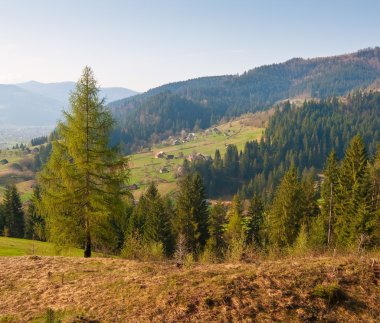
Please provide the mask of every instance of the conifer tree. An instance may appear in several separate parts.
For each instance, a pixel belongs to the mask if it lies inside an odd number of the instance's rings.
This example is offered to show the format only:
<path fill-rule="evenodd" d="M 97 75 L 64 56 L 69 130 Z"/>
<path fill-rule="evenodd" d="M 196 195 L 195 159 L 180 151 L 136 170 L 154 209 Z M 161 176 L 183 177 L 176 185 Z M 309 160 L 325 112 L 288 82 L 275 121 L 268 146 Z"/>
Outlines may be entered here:
<path fill-rule="evenodd" d="M 105 108 L 104 99 L 98 98 L 99 90 L 91 68 L 85 67 L 82 75 L 70 97 L 71 110 L 64 113 L 65 121 L 59 123 L 57 129 L 59 140 L 53 142 L 53 149 L 49 160 L 38 178 L 41 189 L 41 202 L 39 208 L 46 218 L 50 240 L 65 243 L 76 243 L 84 246 L 84 257 L 90 257 L 93 243 L 96 239 L 98 230 L 107 228 L 107 220 L 111 214 L 122 216 L 123 208 L 122 196 L 128 193 L 126 186 L 126 181 L 128 177 L 128 169 L 127 160 L 119 156 L 116 150 L 109 147 L 109 138 L 114 122 L 109 111 Z M 102 231 L 101 236 L 107 236 Z"/>
<path fill-rule="evenodd" d="M 269 242 L 274 246 L 279 248 L 292 246 L 298 234 L 304 211 L 302 191 L 295 168 L 293 166 L 284 176 L 276 191 L 274 199 L 270 209 L 268 218 Z"/>
<path fill-rule="evenodd" d="M 25 237 L 31 239 L 35 239 L 44 241 L 46 239 L 45 226 L 45 221 L 43 217 L 38 213 L 36 206 L 40 201 L 41 198 L 39 186 L 36 186 L 33 191 L 33 195 L 29 203 L 26 215 L 25 222 Z"/>
<path fill-rule="evenodd" d="M 333 239 L 333 229 L 335 225 L 336 217 L 336 210 L 335 205 L 337 201 L 336 190 L 337 192 L 338 179 L 339 167 L 336 155 L 334 149 L 329 155 L 326 162 L 323 174 L 323 182 L 321 188 L 321 196 L 323 203 L 321 207 L 321 219 L 316 220 L 315 225 L 320 227 L 311 237 L 314 241 L 318 240 L 320 245 L 330 245 Z M 318 237 L 315 236 L 318 234 Z"/>
<path fill-rule="evenodd" d="M 208 203 L 206 197 L 205 189 L 200 175 L 197 173 L 193 175 L 187 175 L 179 182 L 179 190 L 177 198 L 177 228 L 179 234 L 183 234 L 189 251 L 196 252 L 203 249 L 208 238 Z"/>
<path fill-rule="evenodd" d="M 211 208 L 209 219 L 209 238 L 207 242 L 207 245 L 212 251 L 216 257 L 221 257 L 223 253 L 223 249 L 225 248 L 225 243 L 223 237 L 224 227 L 226 220 L 226 210 L 224 206 L 220 200 Z"/>
<path fill-rule="evenodd" d="M 375 245 L 380 246 L 380 143 L 377 147 L 376 155 L 373 163 L 371 175 L 372 179 L 372 210 L 374 214 L 374 224 L 373 241 Z"/>
<path fill-rule="evenodd" d="M 241 238 L 242 236 L 246 234 L 245 229 L 243 225 L 243 221 L 242 214 L 243 209 L 241 201 L 239 195 L 235 195 L 229 208 L 227 213 L 228 221 L 225 231 L 224 235 L 227 243 L 231 243 L 231 241 Z"/>
<path fill-rule="evenodd" d="M 239 171 L 239 156 L 238 151 L 236 145 L 229 144 L 231 145 L 228 145 L 224 156 L 224 160 L 223 164 L 226 171 L 226 175 L 229 176 L 234 177 L 238 175 Z"/>
<path fill-rule="evenodd" d="M 256 247 L 261 247 L 262 245 L 263 232 L 264 218 L 264 207 L 260 197 L 255 194 L 252 199 L 248 210 L 249 224 L 247 234 L 248 242 L 252 242 Z"/>
<path fill-rule="evenodd" d="M 365 146 L 360 135 L 356 135 L 351 141 L 347 149 L 339 171 L 338 185 L 337 190 L 336 215 L 336 219 L 335 232 L 338 244 L 343 245 L 352 245 L 356 243 L 361 234 L 370 234 L 373 228 L 373 215 L 371 211 L 371 199 L 368 158 Z"/>
<path fill-rule="evenodd" d="M 171 209 L 167 201 L 164 201 L 160 195 L 154 182 L 152 182 L 147 189 L 145 193 L 141 197 L 135 212 L 135 222 L 133 231 L 138 231 L 140 236 L 142 237 L 145 243 L 162 242 L 166 255 L 170 255 L 173 250 L 173 240 L 174 240 L 171 221 L 172 219 Z"/>
<path fill-rule="evenodd" d="M 315 188 L 315 174 L 313 171 L 302 177 L 301 188 L 302 191 L 301 194 L 303 200 L 301 205 L 299 206 L 303 208 L 302 222 L 305 226 L 305 230 L 308 232 L 310 229 L 312 221 L 319 215 L 319 208 L 317 204 L 317 191 Z"/>
<path fill-rule="evenodd" d="M 4 235 L 4 230 L 5 222 L 5 218 L 4 205 L 2 204 L 0 204 L 0 235 Z"/>
<path fill-rule="evenodd" d="M 15 185 L 7 187 L 5 192 L 4 205 L 4 210 L 3 208 L 4 216 L 4 227 L 6 227 L 8 232 L 7 234 L 12 237 L 24 238 L 24 213 L 22 207 L 21 199 L 19 194 Z"/>

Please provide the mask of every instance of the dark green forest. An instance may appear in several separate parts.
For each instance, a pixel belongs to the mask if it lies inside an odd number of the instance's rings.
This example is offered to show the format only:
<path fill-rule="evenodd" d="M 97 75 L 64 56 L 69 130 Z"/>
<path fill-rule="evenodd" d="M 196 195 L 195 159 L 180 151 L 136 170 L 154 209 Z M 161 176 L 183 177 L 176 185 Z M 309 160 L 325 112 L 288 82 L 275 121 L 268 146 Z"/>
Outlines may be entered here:
<path fill-rule="evenodd" d="M 317 173 L 323 169 L 324 163 L 330 152 L 335 150 L 338 160 L 342 158 L 350 140 L 357 134 L 361 135 L 368 151 L 369 156 L 374 156 L 377 144 L 380 140 L 380 94 L 357 92 L 343 99 L 331 98 L 326 100 L 305 102 L 302 107 L 291 106 L 289 102 L 277 109 L 260 141 L 246 142 L 244 149 L 240 151 L 233 145 L 228 146 L 225 155 L 221 156 L 220 152 L 216 151 L 213 160 L 203 161 L 185 162 L 184 166 L 190 172 L 199 172 L 204 180 L 208 194 L 212 197 L 217 198 L 224 195 L 231 195 L 239 191 L 239 195 L 244 198 L 257 194 L 265 201 L 271 201 L 276 187 L 287 170 L 293 165 L 297 170 L 299 175 L 313 173 L 314 179 L 318 180 Z"/>

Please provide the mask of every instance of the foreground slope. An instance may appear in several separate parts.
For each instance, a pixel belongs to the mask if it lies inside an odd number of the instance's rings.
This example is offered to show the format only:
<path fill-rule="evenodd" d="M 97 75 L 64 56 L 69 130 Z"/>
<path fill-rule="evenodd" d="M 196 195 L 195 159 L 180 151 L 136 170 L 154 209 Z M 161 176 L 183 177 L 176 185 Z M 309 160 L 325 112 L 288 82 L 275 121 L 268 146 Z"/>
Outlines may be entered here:
<path fill-rule="evenodd" d="M 370 258 L 308 258 L 289 260 L 271 261 L 267 260 L 250 264 L 236 264 L 197 265 L 191 268 L 178 268 L 174 263 L 142 263 L 118 259 L 92 259 L 25 256 L 27 257 L 0 257 L 0 320 L 19 321 L 45 320 L 47 307 L 53 309 L 55 317 L 70 322 L 77 316 L 103 322 L 133 322 L 163 321 L 167 322 L 190 321 L 280 321 L 322 321 L 373 322 L 380 320 L 380 273 Z"/>

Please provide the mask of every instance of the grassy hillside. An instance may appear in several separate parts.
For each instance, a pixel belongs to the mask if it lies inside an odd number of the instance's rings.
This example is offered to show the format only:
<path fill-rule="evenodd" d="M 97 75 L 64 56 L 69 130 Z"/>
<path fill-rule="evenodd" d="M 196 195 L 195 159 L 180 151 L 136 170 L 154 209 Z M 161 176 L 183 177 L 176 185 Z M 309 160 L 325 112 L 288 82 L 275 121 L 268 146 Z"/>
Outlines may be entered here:
<path fill-rule="evenodd" d="M 58 247 L 51 243 L 38 241 L 34 241 L 25 239 L 12 238 L 4 237 L 0 237 L 0 256 L 21 256 L 28 255 L 51 256 L 59 255 L 66 256 L 83 256 L 83 250 L 75 248 L 68 248 Z"/>
<path fill-rule="evenodd" d="M 183 164 L 183 160 L 191 154 L 195 152 L 200 153 L 204 155 L 213 157 L 216 149 L 219 149 L 223 155 L 227 145 L 232 144 L 237 145 L 239 149 L 243 149 L 245 142 L 251 140 L 260 138 L 263 132 L 265 123 L 272 111 L 247 115 L 233 121 L 217 126 L 218 131 L 213 131 L 214 127 L 204 132 L 198 132 L 195 139 L 178 145 L 173 145 L 172 141 L 179 137 L 174 137 L 173 140 L 167 140 L 167 145 L 160 145 L 156 146 L 150 151 L 134 154 L 130 156 L 131 175 L 130 184 L 137 184 L 140 189 L 133 191 L 134 196 L 138 198 L 149 182 L 154 181 L 158 184 L 159 191 L 163 194 L 172 193 L 176 187 L 176 180 L 175 175 L 177 167 Z M 169 155 L 174 155 L 174 159 L 155 158 L 155 154 L 162 151 Z M 165 168 L 170 172 L 160 174 L 160 169 Z"/>
<path fill-rule="evenodd" d="M 250 264 L 231 264 L 197 265 L 187 268 L 179 268 L 173 263 L 142 263 L 117 259 L 94 259 L 26 256 L 22 257 L 0 257 L 0 321 L 7 322 L 32 321 L 45 321 L 47 309 L 51 309 L 50 318 L 60 319 L 64 322 L 73 322 L 75 318 L 81 322 L 102 322 L 145 322 L 158 321 L 172 322 L 195 321 L 199 322 L 242 321 L 268 322 L 277 321 L 290 322 L 313 321 L 346 322 L 378 322 L 380 317 L 380 274 L 378 265 L 380 260 L 363 257 L 313 258 L 285 259 L 274 261 L 265 260 Z"/>
<path fill-rule="evenodd" d="M 18 151 L 0 151 L 0 160 L 5 159 L 9 162 L 4 165 L 0 164 L 0 201 L 2 201 L 3 196 L 6 185 L 11 184 L 15 184 L 21 196 L 23 202 L 29 199 L 32 193 L 34 182 L 35 174 L 32 172 L 25 169 L 21 171 L 14 167 L 33 158 L 32 154 L 23 155 Z"/>

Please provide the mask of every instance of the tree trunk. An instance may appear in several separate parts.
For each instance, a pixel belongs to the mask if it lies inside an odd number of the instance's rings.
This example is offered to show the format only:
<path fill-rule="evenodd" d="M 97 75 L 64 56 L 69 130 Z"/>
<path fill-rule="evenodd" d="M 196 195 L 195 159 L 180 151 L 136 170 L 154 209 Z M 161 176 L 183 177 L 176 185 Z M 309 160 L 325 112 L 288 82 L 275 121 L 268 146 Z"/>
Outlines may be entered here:
<path fill-rule="evenodd" d="M 87 258 L 91 257 L 91 237 L 90 232 L 91 231 L 87 230 L 86 235 L 85 245 L 84 252 L 84 257 Z"/>

